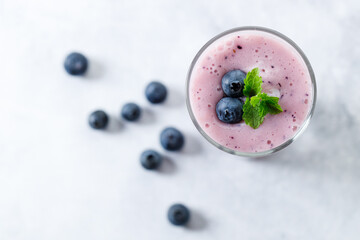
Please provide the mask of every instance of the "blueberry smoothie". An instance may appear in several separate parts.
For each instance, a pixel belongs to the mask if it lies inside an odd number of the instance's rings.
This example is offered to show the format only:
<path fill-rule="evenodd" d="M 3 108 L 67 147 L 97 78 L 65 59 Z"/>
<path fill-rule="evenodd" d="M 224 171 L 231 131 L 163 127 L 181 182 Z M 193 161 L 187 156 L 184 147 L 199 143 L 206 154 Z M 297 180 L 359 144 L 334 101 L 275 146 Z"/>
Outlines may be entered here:
<path fill-rule="evenodd" d="M 211 40 L 203 47 L 195 58 L 190 68 L 188 76 L 188 97 L 187 101 L 190 114 L 195 125 L 205 138 L 219 148 L 230 153 L 245 156 L 262 156 L 280 150 L 292 142 L 306 127 L 311 117 L 314 108 L 316 92 L 315 78 L 309 62 L 301 50 L 289 39 L 281 34 L 269 29 L 256 27 L 245 27 L 230 30 L 217 36 Z M 258 72 L 262 80 L 262 92 L 270 96 L 277 97 L 282 110 L 279 114 L 274 115 L 270 114 L 266 115 L 261 125 L 255 129 L 246 124 L 243 120 L 235 123 L 224 122 L 217 113 L 217 104 L 224 99 L 225 94 L 222 82 L 225 75 L 235 71 L 245 74 L 258 67 Z M 238 101 L 246 101 L 240 97 Z"/>

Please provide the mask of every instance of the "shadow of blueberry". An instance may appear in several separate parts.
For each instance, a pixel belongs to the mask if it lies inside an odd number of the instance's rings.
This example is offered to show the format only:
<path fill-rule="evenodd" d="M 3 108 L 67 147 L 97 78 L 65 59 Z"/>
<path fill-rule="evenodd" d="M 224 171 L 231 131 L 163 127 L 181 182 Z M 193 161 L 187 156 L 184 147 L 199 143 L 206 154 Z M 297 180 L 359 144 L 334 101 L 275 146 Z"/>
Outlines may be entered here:
<path fill-rule="evenodd" d="M 104 76 L 105 72 L 104 66 L 95 60 L 90 59 L 88 65 L 88 67 L 87 71 L 84 76 L 87 79 L 93 80 L 102 78 Z"/>
<path fill-rule="evenodd" d="M 109 118 L 109 122 L 107 127 L 105 131 L 108 133 L 117 133 L 123 130 L 124 129 L 124 125 L 123 122 L 116 117 L 112 115 L 110 115 Z"/>
<path fill-rule="evenodd" d="M 161 165 L 158 171 L 163 174 L 172 174 L 176 172 L 177 168 L 173 160 L 166 156 L 163 156 L 163 160 Z"/>
<path fill-rule="evenodd" d="M 191 210 L 191 214 L 190 221 L 187 223 L 186 228 L 190 230 L 196 231 L 200 231 L 205 229 L 207 226 L 208 225 L 206 220 L 201 213 L 196 210 L 192 209 Z"/>
<path fill-rule="evenodd" d="M 168 89 L 168 94 L 167 98 L 164 103 L 164 106 L 171 108 L 182 107 L 185 102 L 185 98 L 183 94 L 179 91 L 175 89 Z"/>
<path fill-rule="evenodd" d="M 144 107 L 143 106 L 140 118 L 138 122 L 139 124 L 143 124 L 145 125 L 150 124 L 154 124 L 156 121 L 156 116 L 153 111 L 150 108 Z"/>
<path fill-rule="evenodd" d="M 196 155 L 202 153 L 202 144 L 201 144 L 199 139 L 196 137 L 190 134 L 186 134 L 185 137 L 185 144 L 182 150 L 183 153 L 185 154 Z"/>

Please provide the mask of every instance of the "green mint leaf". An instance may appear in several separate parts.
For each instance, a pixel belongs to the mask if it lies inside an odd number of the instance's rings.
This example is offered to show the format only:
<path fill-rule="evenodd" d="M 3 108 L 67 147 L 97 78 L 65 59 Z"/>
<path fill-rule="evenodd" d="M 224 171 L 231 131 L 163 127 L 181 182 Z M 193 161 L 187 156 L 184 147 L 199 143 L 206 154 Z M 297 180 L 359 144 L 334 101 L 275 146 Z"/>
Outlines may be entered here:
<path fill-rule="evenodd" d="M 259 106 L 260 110 L 263 112 L 264 116 L 268 113 L 272 114 L 273 115 L 280 113 L 283 111 L 280 105 L 278 104 L 279 98 L 277 97 L 270 96 L 265 93 L 261 93 L 251 98 L 250 102 L 252 105 L 253 106 Z"/>
<path fill-rule="evenodd" d="M 260 105 L 257 105 L 253 106 L 250 102 L 250 98 L 246 98 L 245 104 L 243 106 L 243 119 L 247 125 L 251 126 L 252 128 L 256 129 L 263 123 L 264 119 L 264 117 L 266 114 L 264 115 L 260 108 Z"/>
<path fill-rule="evenodd" d="M 255 129 L 256 129 L 263 123 L 264 119 L 265 116 L 269 113 L 274 115 L 279 113 L 283 111 L 278 103 L 279 99 L 280 98 L 276 97 L 269 96 L 265 93 L 260 93 L 250 98 L 247 98 L 243 107 L 243 118 L 246 124 L 250 126 Z"/>
<path fill-rule="evenodd" d="M 244 78 L 244 83 L 245 85 L 243 91 L 244 96 L 249 97 L 255 96 L 256 95 L 260 93 L 262 89 L 261 87 L 262 83 L 262 79 L 259 75 L 259 70 L 258 68 L 254 68 L 249 72 L 247 74 L 245 80 Z"/>
<path fill-rule="evenodd" d="M 277 99 L 275 101 L 271 100 L 273 101 L 267 101 L 266 104 L 268 113 L 272 114 L 273 115 L 279 114 L 279 113 L 283 112 L 282 108 L 281 107 L 278 103 L 279 98 L 275 98 Z"/>
<path fill-rule="evenodd" d="M 273 115 L 280 113 L 283 111 L 280 105 L 278 104 L 279 98 L 270 96 L 265 93 L 261 93 L 262 89 L 262 79 L 259 74 L 259 68 L 255 68 L 247 73 L 246 77 L 244 80 L 245 85 L 243 91 L 244 96 L 246 96 L 246 100 L 243 106 L 243 119 L 247 125 L 251 126 L 252 128 L 257 129 L 263 122 L 265 116 L 269 113 Z"/>
<path fill-rule="evenodd" d="M 257 95 L 252 97 L 250 101 L 251 105 L 254 107 L 259 106 L 262 99 L 261 96 L 258 95 L 262 95 L 260 94 L 262 93 L 258 94 Z"/>

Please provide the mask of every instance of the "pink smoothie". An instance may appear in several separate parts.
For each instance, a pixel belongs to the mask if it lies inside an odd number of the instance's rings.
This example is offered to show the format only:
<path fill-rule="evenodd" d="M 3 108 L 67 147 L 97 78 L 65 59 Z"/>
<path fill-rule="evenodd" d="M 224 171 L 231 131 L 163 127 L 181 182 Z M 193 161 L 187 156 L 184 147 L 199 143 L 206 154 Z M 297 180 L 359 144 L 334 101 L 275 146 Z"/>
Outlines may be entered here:
<path fill-rule="evenodd" d="M 220 38 L 208 46 L 195 64 L 190 77 L 189 88 L 189 101 L 195 118 L 198 124 L 209 137 L 222 146 L 238 152 L 262 152 L 276 147 L 291 139 L 299 130 L 311 111 L 313 96 L 312 82 L 309 71 L 303 59 L 294 47 L 284 40 L 277 36 L 266 32 L 254 30 L 248 30 L 231 33 Z M 262 91 L 280 98 L 279 103 L 284 111 L 276 115 L 267 115 L 263 123 L 258 129 L 254 129 L 247 125 L 243 121 L 237 124 L 222 123 L 217 117 L 215 110 L 216 104 L 223 96 L 221 85 L 222 76 L 231 70 L 240 69 L 246 73 L 256 67 L 258 67 L 263 80 Z"/>

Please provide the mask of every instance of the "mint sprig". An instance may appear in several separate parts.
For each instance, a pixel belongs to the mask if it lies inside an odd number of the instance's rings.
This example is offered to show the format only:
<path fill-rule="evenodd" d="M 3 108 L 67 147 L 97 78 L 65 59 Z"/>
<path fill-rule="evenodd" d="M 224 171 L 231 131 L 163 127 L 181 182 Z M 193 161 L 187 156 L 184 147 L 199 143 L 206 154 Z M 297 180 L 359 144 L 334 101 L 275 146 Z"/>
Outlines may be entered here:
<path fill-rule="evenodd" d="M 255 96 L 251 98 L 250 102 L 252 106 L 259 106 L 260 110 L 267 113 L 265 115 L 268 113 L 274 115 L 282 112 L 281 106 L 278 104 L 279 98 L 277 97 L 269 96 L 265 93 L 260 93 Z"/>
<path fill-rule="evenodd" d="M 254 68 L 253 70 L 248 73 L 244 81 L 245 85 L 243 90 L 243 94 L 247 97 L 245 102 L 243 106 L 243 118 L 246 124 L 256 129 L 263 123 L 265 116 L 269 113 L 273 115 L 280 113 L 283 111 L 280 105 L 278 104 L 279 98 L 277 97 L 270 96 L 265 93 L 261 93 L 262 78 L 259 76 L 259 72 L 258 68 Z"/>
<path fill-rule="evenodd" d="M 250 102 L 249 98 L 247 98 L 243 106 L 243 113 L 242 117 L 246 124 L 250 126 L 255 129 L 256 129 L 262 124 L 264 120 L 264 116 L 261 110 L 260 109 L 259 105 L 257 105 L 253 106 Z"/>
<path fill-rule="evenodd" d="M 244 96 L 249 97 L 255 96 L 256 95 L 262 91 L 261 84 L 262 86 L 262 78 L 263 77 L 259 76 L 259 70 L 258 68 L 254 68 L 254 69 L 247 73 L 245 80 L 244 78 L 244 83 L 245 85 L 243 91 Z"/>

